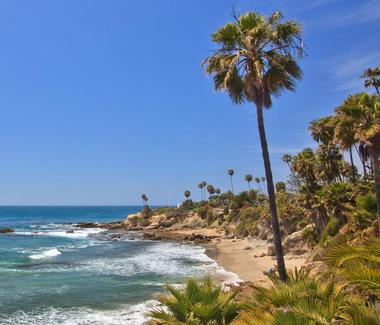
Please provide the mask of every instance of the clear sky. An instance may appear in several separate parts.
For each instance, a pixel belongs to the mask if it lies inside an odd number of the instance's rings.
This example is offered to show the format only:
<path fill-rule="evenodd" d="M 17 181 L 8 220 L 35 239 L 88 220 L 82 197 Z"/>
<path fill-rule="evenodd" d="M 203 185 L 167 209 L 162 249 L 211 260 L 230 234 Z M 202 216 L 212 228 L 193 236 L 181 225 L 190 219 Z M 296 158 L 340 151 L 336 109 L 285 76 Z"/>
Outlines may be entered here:
<path fill-rule="evenodd" d="M 380 64 L 380 0 L 234 0 L 140 0 L 136 1 L 118 0 L 10 1 L 0 0 L 0 204 L 139 204 L 142 191 L 147 194 L 152 204 L 176 203 L 182 199 L 184 190 L 191 190 L 195 199 L 199 198 L 198 182 L 204 180 L 224 190 L 230 188 L 226 169 L 235 168 L 235 188 L 245 190 L 244 174 L 250 173 L 254 176 L 264 176 L 255 112 L 251 106 L 234 106 L 226 95 L 214 92 L 210 78 L 205 77 L 200 64 L 213 47 L 209 35 L 230 20 L 233 7 L 238 13 L 253 10 L 267 15 L 281 9 L 286 17 L 303 23 L 308 56 L 302 63 L 305 75 L 296 93 L 285 94 L 275 102 L 272 110 L 265 113 L 266 125 L 275 180 L 286 179 L 288 170 L 281 160 L 283 153 L 294 153 L 313 143 L 306 129 L 310 120 L 331 113 L 346 95 L 362 89 L 359 77 L 364 68 Z"/>

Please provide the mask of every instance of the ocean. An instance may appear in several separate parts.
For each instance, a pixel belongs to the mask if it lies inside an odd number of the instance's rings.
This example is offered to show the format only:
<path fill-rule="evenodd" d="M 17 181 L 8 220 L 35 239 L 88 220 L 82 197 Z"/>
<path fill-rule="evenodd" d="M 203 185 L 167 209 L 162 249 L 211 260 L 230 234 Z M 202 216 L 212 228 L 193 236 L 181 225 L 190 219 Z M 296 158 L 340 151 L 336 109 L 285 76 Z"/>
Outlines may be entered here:
<path fill-rule="evenodd" d="M 158 305 L 154 298 L 156 294 L 163 291 L 166 283 L 183 283 L 188 276 L 201 276 L 209 273 L 222 271 L 212 259 L 205 255 L 205 248 L 196 245 L 159 241 L 144 241 L 135 234 L 123 235 L 121 241 L 112 241 L 102 228 L 77 229 L 72 225 L 79 222 L 106 222 L 122 220 L 128 214 L 138 212 L 142 207 L 133 206 L 43 207 L 2 207 L 0 209 L 0 228 L 9 227 L 16 231 L 11 234 L 0 234 L 0 324 L 26 324 L 30 325 L 77 324 L 115 324 L 140 325 L 147 319 L 145 314 L 148 309 Z"/>

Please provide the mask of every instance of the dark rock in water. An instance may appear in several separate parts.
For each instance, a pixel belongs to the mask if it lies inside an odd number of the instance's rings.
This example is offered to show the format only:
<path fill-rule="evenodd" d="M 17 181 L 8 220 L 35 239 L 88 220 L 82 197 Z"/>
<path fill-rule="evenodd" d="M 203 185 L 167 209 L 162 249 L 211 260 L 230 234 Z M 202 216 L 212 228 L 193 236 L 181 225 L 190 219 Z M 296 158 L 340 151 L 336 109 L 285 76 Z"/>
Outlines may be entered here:
<path fill-rule="evenodd" d="M 90 222 L 82 222 L 77 224 L 76 223 L 75 227 L 84 228 L 98 228 L 99 226 L 99 224 L 98 223 Z"/>
<path fill-rule="evenodd" d="M 1 228 L 0 231 L 0 233 L 4 234 L 8 233 L 12 233 L 15 231 L 13 229 L 9 228 Z"/>
<path fill-rule="evenodd" d="M 74 230 L 70 229 L 65 232 L 67 233 L 74 233 Z"/>

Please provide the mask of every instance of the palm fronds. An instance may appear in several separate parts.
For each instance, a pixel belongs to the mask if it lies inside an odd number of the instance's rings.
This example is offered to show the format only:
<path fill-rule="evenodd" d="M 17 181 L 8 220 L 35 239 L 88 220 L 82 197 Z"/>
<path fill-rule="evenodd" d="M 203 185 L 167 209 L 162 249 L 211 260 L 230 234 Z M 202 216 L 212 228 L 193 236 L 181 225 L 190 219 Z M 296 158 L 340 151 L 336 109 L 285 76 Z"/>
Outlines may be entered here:
<path fill-rule="evenodd" d="M 184 287 L 178 287 L 171 285 L 167 285 L 168 295 L 159 295 L 158 300 L 163 306 L 152 311 L 147 315 L 152 318 L 151 324 L 170 325 L 191 324 L 195 325 L 208 324 L 230 324 L 237 314 L 241 306 L 234 301 L 237 291 L 226 291 L 220 286 L 214 284 L 210 278 L 205 278 L 201 280 L 189 279 Z"/>
<path fill-rule="evenodd" d="M 343 239 L 331 244 L 331 246 L 326 250 L 324 258 L 325 262 L 329 265 L 336 271 L 346 280 L 348 284 L 355 285 L 360 290 L 367 291 L 380 297 L 380 239 L 373 237 L 366 240 L 362 243 L 354 246 L 350 245 Z"/>

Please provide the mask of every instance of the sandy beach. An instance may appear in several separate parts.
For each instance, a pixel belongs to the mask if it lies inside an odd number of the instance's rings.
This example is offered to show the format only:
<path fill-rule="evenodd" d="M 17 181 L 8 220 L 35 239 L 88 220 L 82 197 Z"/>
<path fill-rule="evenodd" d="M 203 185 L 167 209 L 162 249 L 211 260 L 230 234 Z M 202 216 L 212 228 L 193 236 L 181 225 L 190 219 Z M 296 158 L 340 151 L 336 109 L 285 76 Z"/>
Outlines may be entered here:
<path fill-rule="evenodd" d="M 262 273 L 275 266 L 276 262 L 275 257 L 262 255 L 267 254 L 268 247 L 272 245 L 265 240 L 255 239 L 224 239 L 214 239 L 212 242 L 205 245 L 207 255 L 214 260 L 227 271 L 235 273 L 243 281 L 249 281 L 256 284 L 265 284 L 267 281 L 267 277 Z M 287 254 L 285 257 L 286 267 L 290 269 L 298 268 L 306 264 L 307 254 L 299 255 Z"/>

